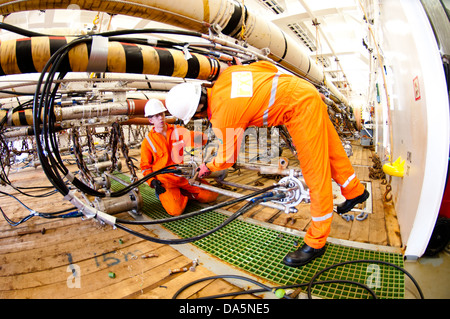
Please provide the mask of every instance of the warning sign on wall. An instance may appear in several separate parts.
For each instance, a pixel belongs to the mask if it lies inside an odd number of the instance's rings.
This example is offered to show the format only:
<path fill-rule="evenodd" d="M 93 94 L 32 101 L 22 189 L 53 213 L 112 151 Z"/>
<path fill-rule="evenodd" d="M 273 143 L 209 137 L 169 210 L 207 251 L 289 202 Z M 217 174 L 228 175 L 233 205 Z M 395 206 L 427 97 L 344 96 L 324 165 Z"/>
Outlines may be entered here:
<path fill-rule="evenodd" d="M 420 99 L 421 98 L 420 91 L 418 76 L 417 76 L 413 79 L 414 95 L 416 101 Z"/>

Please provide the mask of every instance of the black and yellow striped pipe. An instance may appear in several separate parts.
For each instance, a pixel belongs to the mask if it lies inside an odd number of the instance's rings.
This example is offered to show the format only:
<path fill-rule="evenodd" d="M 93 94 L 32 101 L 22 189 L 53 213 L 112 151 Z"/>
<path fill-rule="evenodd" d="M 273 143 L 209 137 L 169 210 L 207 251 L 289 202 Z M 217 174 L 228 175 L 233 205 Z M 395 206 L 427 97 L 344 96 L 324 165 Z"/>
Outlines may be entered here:
<path fill-rule="evenodd" d="M 109 41 L 106 67 L 105 72 L 146 74 L 159 75 L 205 80 L 212 80 L 218 75 L 220 68 L 219 61 L 200 54 L 191 53 L 192 58 L 186 60 L 183 52 L 179 50 L 158 48 L 149 46 L 112 41 Z M 70 37 L 51 37 L 36 37 L 2 41 L 0 45 L 0 75 L 41 72 L 53 53 L 60 48 L 76 38 Z M 61 66 L 62 70 L 70 72 L 87 72 L 92 43 L 84 43 L 76 46 L 70 50 L 67 57 Z"/>
<path fill-rule="evenodd" d="M 32 109 L 29 109 L 14 111 L 4 109 L 0 109 L 0 122 L 4 123 L 4 126 L 29 126 L 33 125 L 33 113 Z"/>

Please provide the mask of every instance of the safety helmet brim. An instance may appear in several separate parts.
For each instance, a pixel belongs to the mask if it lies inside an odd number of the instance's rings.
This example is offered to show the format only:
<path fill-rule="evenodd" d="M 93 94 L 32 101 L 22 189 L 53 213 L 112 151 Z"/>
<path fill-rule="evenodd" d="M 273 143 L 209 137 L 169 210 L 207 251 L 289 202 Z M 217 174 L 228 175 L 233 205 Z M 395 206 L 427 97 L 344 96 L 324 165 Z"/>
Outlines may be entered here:
<path fill-rule="evenodd" d="M 145 105 L 144 111 L 144 115 L 145 117 L 149 117 L 163 112 L 167 111 L 166 107 L 164 105 L 160 100 L 156 99 L 149 99 Z"/>
<path fill-rule="evenodd" d="M 202 91 L 200 83 L 182 83 L 173 87 L 168 93 L 165 100 L 167 109 L 170 114 L 182 120 L 186 125 L 194 115 L 197 109 L 199 104 Z"/>

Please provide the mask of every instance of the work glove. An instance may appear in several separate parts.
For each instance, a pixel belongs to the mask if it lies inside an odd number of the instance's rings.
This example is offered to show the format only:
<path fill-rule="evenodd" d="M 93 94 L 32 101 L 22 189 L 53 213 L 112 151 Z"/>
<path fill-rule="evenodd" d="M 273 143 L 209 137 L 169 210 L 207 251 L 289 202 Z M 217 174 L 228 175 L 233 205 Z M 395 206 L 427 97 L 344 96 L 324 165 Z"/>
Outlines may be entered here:
<path fill-rule="evenodd" d="M 197 169 L 199 179 L 200 178 L 204 178 L 210 175 L 211 174 L 211 170 L 207 167 L 205 163 L 202 163 Z"/>
<path fill-rule="evenodd" d="M 166 192 L 166 190 L 162 185 L 162 183 L 158 180 L 157 179 L 153 179 L 151 182 L 150 186 L 155 189 L 155 193 L 158 195 L 159 195 Z"/>

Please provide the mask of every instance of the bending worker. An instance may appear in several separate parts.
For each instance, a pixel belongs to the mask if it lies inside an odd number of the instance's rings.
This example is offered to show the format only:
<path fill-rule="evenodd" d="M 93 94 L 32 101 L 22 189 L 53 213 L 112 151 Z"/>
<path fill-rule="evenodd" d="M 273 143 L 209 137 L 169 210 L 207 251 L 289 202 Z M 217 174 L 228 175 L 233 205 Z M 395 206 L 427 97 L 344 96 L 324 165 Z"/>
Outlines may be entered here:
<path fill-rule="evenodd" d="M 341 191 L 346 201 L 337 207 L 337 212 L 341 214 L 349 211 L 357 204 L 366 201 L 369 194 L 356 176 L 336 131 L 328 116 L 327 108 L 316 88 L 308 82 L 293 75 L 280 74 L 275 65 L 265 61 L 261 61 L 246 65 L 231 66 L 224 70 L 207 94 L 207 106 L 208 116 L 216 135 L 221 134 L 223 143 L 214 159 L 208 163 L 201 164 L 198 177 L 204 177 L 215 171 L 231 167 L 236 160 L 245 129 L 250 126 L 269 126 L 286 125 L 297 151 L 303 176 L 309 189 L 311 202 L 310 207 L 312 222 L 305 236 L 303 246 L 285 256 L 283 262 L 288 266 L 299 267 L 322 255 L 325 251 L 326 240 L 330 232 L 333 210 L 332 177 L 341 187 Z M 198 86 L 191 83 L 185 83 L 176 86 L 170 90 L 166 98 L 166 105 L 170 113 L 187 123 L 203 106 Z"/>
<path fill-rule="evenodd" d="M 184 146 L 194 145 L 194 140 L 195 134 L 185 128 L 166 123 L 165 118 L 165 113 L 166 109 L 161 101 L 154 99 L 150 99 L 145 106 L 145 115 L 149 120 L 153 127 L 142 143 L 141 148 L 141 156 L 140 167 L 144 176 L 152 172 L 173 164 L 179 164 L 183 162 L 183 158 Z M 218 194 L 195 186 L 191 186 L 186 178 L 169 173 L 167 174 L 162 174 L 148 180 L 147 183 L 154 189 L 156 194 L 167 213 L 173 216 L 177 216 L 183 213 L 189 199 L 194 199 L 200 202 L 205 203 L 213 201 L 217 198 Z M 203 140 L 202 133 L 198 133 Z"/>

